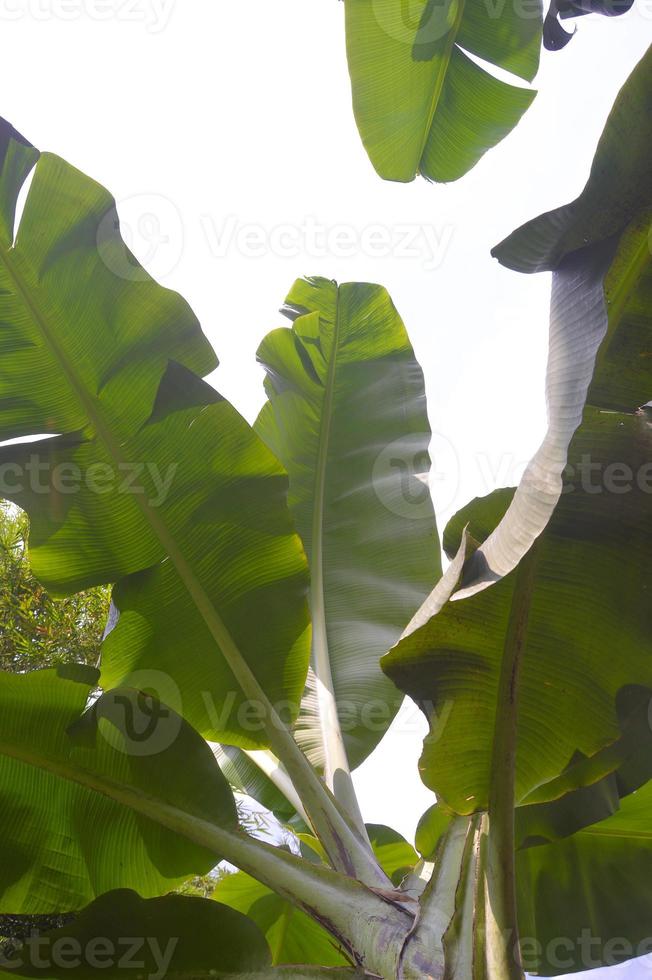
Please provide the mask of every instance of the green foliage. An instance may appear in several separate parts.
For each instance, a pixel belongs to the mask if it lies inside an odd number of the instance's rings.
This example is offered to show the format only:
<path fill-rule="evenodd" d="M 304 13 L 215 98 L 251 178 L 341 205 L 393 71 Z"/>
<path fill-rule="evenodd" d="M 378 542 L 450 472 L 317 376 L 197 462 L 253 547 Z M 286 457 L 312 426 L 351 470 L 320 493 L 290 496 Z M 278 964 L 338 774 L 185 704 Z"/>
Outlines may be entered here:
<path fill-rule="evenodd" d="M 609 120 L 586 189 L 575 203 L 525 225 L 496 250 L 501 261 L 523 270 L 554 268 L 548 377 L 549 430 L 517 490 L 503 489 L 462 509 L 443 533 L 450 563 L 441 577 L 434 515 L 418 484 L 427 474 L 428 427 L 422 373 L 392 300 L 379 285 L 297 280 L 286 301 L 294 326 L 271 333 L 260 346 L 268 399 L 254 429 L 204 380 L 217 361 L 186 302 L 154 282 L 127 251 L 108 192 L 57 157 L 40 153 L 6 123 L 0 125 L 0 464 L 17 476 L 10 498 L 31 516 L 29 543 L 24 516 L 2 509 L 3 659 L 0 675 L 0 907 L 7 914 L 80 913 L 43 939 L 51 951 L 62 941 L 85 952 L 76 964 L 34 963 L 28 943 L 0 971 L 18 976 L 124 976 L 120 962 L 90 963 L 87 944 L 102 936 L 114 948 L 126 934 L 150 938 L 136 977 L 342 978 L 523 980 L 525 967 L 555 972 L 549 942 L 596 932 L 607 963 L 609 935 L 623 937 L 620 960 L 634 955 L 652 917 L 649 878 L 652 670 L 649 658 L 652 428 L 648 411 L 652 322 L 649 228 L 652 188 L 645 132 L 650 53 L 625 87 Z M 515 22 L 511 6 L 489 21 L 478 5 L 424 3 L 410 38 L 392 36 L 394 4 L 345 0 L 357 119 L 375 165 L 387 177 L 453 179 L 513 126 L 532 96 L 498 82 L 466 57 L 464 49 L 530 79 L 537 65 L 541 17 Z M 363 719 L 366 706 L 396 704 L 406 691 L 431 721 L 419 771 L 440 798 L 418 824 L 417 851 L 392 829 L 363 823 L 350 772 L 381 741 L 394 711 L 375 728 Z M 233 792 L 252 794 L 287 824 L 265 835 L 238 811 Z M 108 593 L 109 584 L 119 618 L 95 655 Z M 16 236 L 13 231 L 17 198 L 30 169 L 34 174 Z M 222 858 L 241 870 L 231 876 L 209 874 Z M 337 713 L 344 700 L 356 708 L 352 728 Z M 624 148 L 623 134 L 640 125 L 643 136 Z M 570 966 L 586 965 L 574 946 Z M 528 939 L 542 948 L 526 960 Z"/>
<path fill-rule="evenodd" d="M 538 68 L 542 26 L 541 6 L 536 0 L 524 9 L 516 2 L 493 7 L 479 2 L 418 0 L 409 7 L 394 0 L 345 0 L 348 63 L 351 76 L 354 112 L 363 143 L 378 174 L 385 179 L 410 182 L 419 173 L 430 180 L 444 182 L 459 179 L 514 128 L 535 97 L 533 91 L 499 80 L 469 57 L 473 55 L 531 82 Z"/>
<path fill-rule="evenodd" d="M 33 575 L 27 553 L 28 522 L 26 516 L 7 504 L 0 502 L 0 619 L 2 623 L 0 634 L 0 669 L 8 671 L 22 671 L 74 662 L 95 665 L 99 659 L 101 641 L 109 605 L 109 590 L 105 587 L 99 587 L 58 600 L 53 599 Z"/>

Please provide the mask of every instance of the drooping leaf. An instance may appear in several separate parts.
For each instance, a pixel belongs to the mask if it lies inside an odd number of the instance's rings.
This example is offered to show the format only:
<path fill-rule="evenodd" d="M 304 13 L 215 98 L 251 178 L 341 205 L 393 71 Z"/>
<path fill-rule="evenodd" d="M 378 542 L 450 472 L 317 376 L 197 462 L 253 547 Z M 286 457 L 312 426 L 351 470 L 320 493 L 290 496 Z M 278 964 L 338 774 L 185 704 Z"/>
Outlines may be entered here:
<path fill-rule="evenodd" d="M 621 736 L 617 713 L 618 693 L 633 684 L 652 690 L 652 669 L 647 640 L 652 623 L 648 593 L 651 586 L 647 556 L 652 540 L 652 499 L 634 484 L 630 493 L 590 493 L 569 479 L 556 511 L 536 546 L 530 582 L 518 568 L 490 588 L 464 599 L 447 603 L 438 615 L 398 644 L 382 662 L 396 682 L 427 709 L 431 724 L 421 762 L 423 780 L 454 811 L 467 814 L 487 806 L 494 724 L 501 707 L 497 702 L 498 679 L 508 632 L 521 603 L 525 603 L 527 621 L 518 686 L 517 802 L 564 771 L 579 752 L 590 757 Z M 602 477 L 615 462 L 625 462 L 635 475 L 645 470 L 652 450 L 652 427 L 639 416 L 588 410 L 571 448 L 571 466 L 577 467 L 587 455 Z"/>
<path fill-rule="evenodd" d="M 481 573 L 486 585 L 496 578 L 486 542 L 504 543 L 500 535 L 514 507 L 468 560 L 457 597 L 398 644 L 382 663 L 395 681 L 424 707 L 432 723 L 422 759 L 424 781 L 458 814 L 487 807 L 494 727 L 503 706 L 497 702 L 499 673 L 519 616 L 518 738 L 516 764 L 516 803 L 521 803 L 536 789 L 538 804 L 562 795 L 553 781 L 582 758 L 590 758 L 623 738 L 628 713 L 623 710 L 632 689 L 652 690 L 648 640 L 651 628 L 649 551 L 652 531 L 652 496 L 650 492 L 652 428 L 646 415 L 636 409 L 645 400 L 647 378 L 642 364 L 652 344 L 651 262 L 631 261 L 631 254 L 639 255 L 642 226 L 636 220 L 624 235 L 606 277 L 609 316 L 597 356 L 593 349 L 584 364 L 586 402 L 578 395 L 580 425 L 571 440 L 567 464 L 561 468 L 557 500 L 526 561 L 482 592 L 468 587 L 467 575 Z M 556 306 L 557 327 L 572 350 L 574 331 L 581 336 L 583 320 L 574 318 L 587 288 L 581 267 L 593 264 L 596 245 L 572 259 L 580 278 L 562 275 Z M 481 537 L 502 514 L 509 499 L 503 490 L 454 518 L 444 535 L 449 551 L 457 545 L 464 525 Z M 585 781 L 594 782 L 622 766 L 616 751 Z M 560 364 L 551 356 L 550 385 L 558 388 Z M 514 520 L 512 528 L 531 544 L 530 528 Z M 568 426 L 560 408 L 560 424 L 551 428 L 552 442 Z"/>
<path fill-rule="evenodd" d="M 473 167 L 487 150 L 494 146 L 513 129 L 534 98 L 535 92 L 500 81 L 474 61 L 475 56 L 531 82 L 538 68 L 542 26 L 541 6 L 537 1 L 523 6 L 509 3 L 492 5 L 460 0 L 417 0 L 411 4 L 387 0 L 345 0 L 348 65 L 352 83 L 354 113 L 362 140 L 376 172 L 385 179 L 410 182 L 418 174 L 435 181 L 455 181 Z"/>
<path fill-rule="evenodd" d="M 516 566 L 546 525 L 559 498 L 570 440 L 582 419 L 585 403 L 600 409 L 630 412 L 650 399 L 649 367 L 644 353 L 649 342 L 650 293 L 652 285 L 649 239 L 652 216 L 652 169 L 649 152 L 652 68 L 652 48 L 633 72 L 618 97 L 600 141 L 588 183 L 577 201 L 526 224 L 493 251 L 502 263 L 525 272 L 554 268 L 546 393 L 548 406 L 548 430 L 541 446 L 528 465 L 507 513 L 465 568 L 463 596 L 483 588 Z"/>
<path fill-rule="evenodd" d="M 205 742 L 178 715 L 151 697 L 125 687 L 102 695 L 82 717 L 90 693 L 97 681 L 97 671 L 88 667 L 60 667 L 21 675 L 0 673 L 0 797 L 3 820 L 0 867 L 0 908 L 17 913 L 77 910 L 106 890 L 118 887 L 137 888 L 143 895 L 155 895 L 176 885 L 193 873 L 204 873 L 216 864 L 220 857 L 141 814 L 133 800 L 146 796 L 227 828 L 235 828 L 237 820 L 232 794 Z"/>
<path fill-rule="evenodd" d="M 620 233 L 625 226 L 652 202 L 652 165 L 649 149 L 652 139 L 652 48 L 650 48 L 631 74 L 616 99 L 597 147 L 588 181 L 580 196 L 573 202 L 542 215 L 524 224 L 493 249 L 492 253 L 503 265 L 521 272 L 533 272 L 556 269 L 564 258 L 572 252 Z"/>
<path fill-rule="evenodd" d="M 629 11 L 633 4 L 634 0 L 551 0 L 543 25 L 543 37 L 544 45 L 547 50 L 560 50 L 568 44 L 575 32 L 567 32 L 559 21 L 581 16 L 590 13 L 596 13 L 608 16 L 619 16 Z"/>
<path fill-rule="evenodd" d="M 206 373 L 216 365 L 214 356 L 186 302 L 154 282 L 128 253 L 120 236 L 114 203 L 105 190 L 58 158 L 44 153 L 38 160 L 14 245 L 8 232 L 0 244 L 0 438 L 51 433 L 53 438 L 2 448 L 2 463 L 18 476 L 10 497 L 31 514 L 30 559 L 37 575 L 53 593 L 64 594 L 101 582 L 118 582 L 113 599 L 122 613 L 103 650 L 103 685 L 130 683 L 141 687 L 145 674 L 162 700 L 179 710 L 204 735 L 249 746 L 268 744 L 259 706 L 243 695 L 240 682 L 252 672 L 271 702 L 283 705 L 290 718 L 296 712 L 305 681 L 309 651 L 306 562 L 286 505 L 286 476 L 276 460 L 232 407 L 192 372 Z M 6 124 L 0 129 L 6 148 L 0 191 L 8 228 L 23 174 L 36 152 Z"/>
<path fill-rule="evenodd" d="M 124 977 L 189 980 L 208 976 L 236 978 L 246 973 L 269 975 L 270 955 L 264 937 L 253 922 L 231 908 L 205 899 L 174 895 L 159 898 L 141 899 L 133 890 L 115 890 L 104 894 L 85 908 L 71 924 L 28 941 L 2 959 L 3 975 L 22 977 L 46 977 L 50 980 L 102 976 L 111 980 Z"/>
<path fill-rule="evenodd" d="M 290 476 L 290 505 L 311 563 L 313 635 L 312 682 L 296 729 L 313 762 L 323 765 L 332 747 L 327 744 L 329 706 L 323 699 L 323 687 L 330 688 L 339 709 L 348 761 L 352 767 L 359 765 L 384 735 L 402 699 L 380 669 L 379 658 L 397 638 L 437 578 L 440 570 L 435 520 L 427 485 L 429 432 L 423 378 L 402 323 L 386 291 L 375 285 L 312 280 L 297 280 L 285 302 L 294 326 L 273 331 L 263 342 L 257 355 L 267 369 L 266 388 L 268 399 L 255 428 L 285 466 Z"/>
<path fill-rule="evenodd" d="M 416 614 L 414 628 L 382 662 L 393 678 L 422 705 L 431 723 L 421 762 L 423 780 L 438 793 L 442 809 L 465 815 L 488 809 L 487 864 L 478 856 L 481 890 L 457 905 L 451 924 L 462 977 L 466 975 L 464 931 L 494 908 L 493 878 L 500 861 L 491 862 L 496 780 L 514 760 L 514 799 L 501 800 L 503 815 L 516 806 L 516 841 L 534 853 L 565 844 L 536 846 L 559 837 L 569 841 L 576 830 L 617 813 L 650 774 L 650 735 L 648 717 L 652 680 L 648 643 L 651 630 L 649 550 L 652 530 L 652 428 L 646 413 L 636 408 L 646 399 L 648 378 L 642 364 L 652 343 L 651 261 L 641 242 L 647 231 L 644 215 L 631 222 L 618 243 L 595 243 L 565 259 L 556 275 L 552 324 L 565 356 L 551 343 L 549 382 L 553 407 L 548 438 L 534 462 L 549 502 L 529 498 L 528 474 L 510 502 L 511 491 L 501 491 L 458 514 L 444 534 L 448 550 L 464 553 L 470 536 L 480 546 L 458 571 L 461 588 L 446 604 L 439 594 L 433 618 Z M 592 896 L 603 935 L 618 935 L 619 921 L 598 888 Z M 534 942 L 551 936 L 545 924 L 539 934 L 537 913 L 522 934 Z M 605 948 L 592 965 L 608 963 Z M 427 929 L 429 916 L 423 907 L 421 932 Z M 453 575 L 446 586 L 449 597 L 456 589 Z M 515 720 L 505 740 L 505 717 Z M 621 890 L 617 902 L 627 902 L 627 891 Z"/>

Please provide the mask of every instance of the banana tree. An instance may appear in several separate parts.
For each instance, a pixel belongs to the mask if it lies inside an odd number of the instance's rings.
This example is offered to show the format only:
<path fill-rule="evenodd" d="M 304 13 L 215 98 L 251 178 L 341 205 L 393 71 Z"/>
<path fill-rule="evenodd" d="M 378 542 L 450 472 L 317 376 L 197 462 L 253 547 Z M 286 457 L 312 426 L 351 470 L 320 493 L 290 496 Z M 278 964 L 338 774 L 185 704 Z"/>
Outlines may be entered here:
<path fill-rule="evenodd" d="M 498 251 L 532 268 L 554 266 L 549 378 L 550 432 L 520 486 L 470 504 L 449 523 L 442 540 L 451 560 L 442 576 L 435 520 L 426 492 L 428 429 L 423 378 L 399 315 L 381 286 L 314 279 L 295 282 L 285 304 L 293 325 L 272 331 L 260 347 L 268 401 L 253 429 L 202 377 L 215 368 L 214 355 L 187 303 L 149 278 L 123 243 L 114 202 L 103 188 L 54 155 L 39 152 L 6 122 L 0 127 L 0 424 L 2 492 L 31 515 L 31 567 L 52 593 L 64 596 L 100 583 L 112 583 L 114 609 L 98 669 L 73 666 L 0 677 L 0 792 L 4 820 L 0 866 L 0 909 L 14 913 L 75 912 L 71 924 L 1 953 L 0 970 L 16 976 L 169 976 L 521 980 L 524 969 L 560 972 L 553 940 L 569 938 L 565 970 L 584 965 L 574 932 L 626 937 L 619 950 L 591 947 L 599 962 L 636 955 L 652 912 L 646 888 L 652 667 L 649 646 L 650 449 L 646 358 L 652 341 L 649 250 L 650 182 L 646 143 L 624 146 L 621 128 L 648 125 L 650 57 L 637 68 L 610 116 L 587 188 L 578 203 L 519 232 Z M 350 772 L 379 744 L 406 692 L 431 720 L 420 772 L 439 799 L 419 824 L 418 853 L 390 828 L 365 825 Z M 239 826 L 233 789 L 259 797 L 291 830 L 290 845 L 259 840 Z M 166 894 L 179 883 L 224 859 L 239 868 L 208 900 Z M 622 882 L 614 860 L 631 876 L 638 914 L 619 917 Z M 603 179 L 610 189 L 610 220 L 597 222 L 591 204 Z M 19 222 L 15 205 L 28 174 L 32 179 Z"/>

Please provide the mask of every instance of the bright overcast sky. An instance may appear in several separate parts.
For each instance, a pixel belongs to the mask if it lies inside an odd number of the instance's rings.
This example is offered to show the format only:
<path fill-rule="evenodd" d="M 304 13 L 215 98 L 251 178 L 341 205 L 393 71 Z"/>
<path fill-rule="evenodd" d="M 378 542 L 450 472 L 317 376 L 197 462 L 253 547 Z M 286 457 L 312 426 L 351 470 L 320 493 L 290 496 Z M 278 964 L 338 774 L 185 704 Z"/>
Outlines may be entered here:
<path fill-rule="evenodd" d="M 440 524 L 470 497 L 513 482 L 543 434 L 545 419 L 543 390 L 547 333 L 548 276 L 526 277 L 502 269 L 489 255 L 489 248 L 527 218 L 573 199 L 583 186 L 600 132 L 618 90 L 651 39 L 652 3 L 642 0 L 622 19 L 582 18 L 574 41 L 561 53 L 545 53 L 536 85 L 540 93 L 518 129 L 462 180 L 452 185 L 389 184 L 376 177 L 361 146 L 352 116 L 343 40 L 343 5 L 335 0 L 253 0 L 231 4 L 212 0 L 0 0 L 4 85 L 0 112 L 40 148 L 56 152 L 106 185 L 116 197 L 128 242 L 157 278 L 184 294 L 196 311 L 222 362 L 212 381 L 252 421 L 262 401 L 262 372 L 255 364 L 255 350 L 264 333 L 282 323 L 277 311 L 294 277 L 317 274 L 340 280 L 372 280 L 386 285 L 402 315 L 426 375 L 434 459 L 433 491 Z M 432 798 L 419 781 L 416 766 L 424 725 L 413 711 L 356 775 L 366 819 L 391 824 L 409 837 Z M 609 971 L 610 980 L 652 976 L 652 966 Z M 379 225 L 386 239 L 372 252 L 365 234 Z"/>

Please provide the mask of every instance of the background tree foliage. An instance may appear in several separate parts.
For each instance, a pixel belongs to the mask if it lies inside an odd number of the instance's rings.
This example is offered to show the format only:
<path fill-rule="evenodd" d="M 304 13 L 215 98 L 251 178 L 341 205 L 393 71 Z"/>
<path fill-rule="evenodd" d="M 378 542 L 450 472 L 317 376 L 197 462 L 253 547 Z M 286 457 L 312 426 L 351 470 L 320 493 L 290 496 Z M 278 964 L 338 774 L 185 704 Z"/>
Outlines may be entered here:
<path fill-rule="evenodd" d="M 65 663 L 82 663 L 95 665 L 99 657 L 100 645 L 109 605 L 110 589 L 102 586 L 58 600 L 51 597 L 31 572 L 28 558 L 27 541 L 29 522 L 25 514 L 6 502 L 0 501 L 0 662 L 1 670 L 18 672 Z"/>

